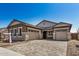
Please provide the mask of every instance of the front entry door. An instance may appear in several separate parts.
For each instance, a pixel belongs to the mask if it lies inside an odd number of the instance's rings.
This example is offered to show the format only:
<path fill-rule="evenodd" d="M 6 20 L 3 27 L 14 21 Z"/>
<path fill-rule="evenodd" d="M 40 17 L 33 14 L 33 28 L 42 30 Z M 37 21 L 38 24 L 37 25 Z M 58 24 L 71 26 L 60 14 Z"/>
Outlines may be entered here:
<path fill-rule="evenodd" d="M 47 37 L 47 31 L 44 31 L 43 34 L 43 39 L 46 39 Z"/>

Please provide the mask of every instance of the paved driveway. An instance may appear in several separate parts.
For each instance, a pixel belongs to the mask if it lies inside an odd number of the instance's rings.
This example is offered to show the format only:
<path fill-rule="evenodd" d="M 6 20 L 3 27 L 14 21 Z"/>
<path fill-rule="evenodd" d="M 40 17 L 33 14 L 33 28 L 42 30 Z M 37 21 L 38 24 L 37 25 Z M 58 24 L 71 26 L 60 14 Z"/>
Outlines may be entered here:
<path fill-rule="evenodd" d="M 0 56 L 24 56 L 20 54 L 7 49 L 0 47 Z"/>
<path fill-rule="evenodd" d="M 66 55 L 67 45 L 67 41 L 54 41 L 50 40 L 52 41 L 48 40 L 32 40 L 34 41 L 22 42 L 21 43 L 8 47 L 7 48 L 12 50 L 18 52 L 27 56 L 65 56 Z"/>

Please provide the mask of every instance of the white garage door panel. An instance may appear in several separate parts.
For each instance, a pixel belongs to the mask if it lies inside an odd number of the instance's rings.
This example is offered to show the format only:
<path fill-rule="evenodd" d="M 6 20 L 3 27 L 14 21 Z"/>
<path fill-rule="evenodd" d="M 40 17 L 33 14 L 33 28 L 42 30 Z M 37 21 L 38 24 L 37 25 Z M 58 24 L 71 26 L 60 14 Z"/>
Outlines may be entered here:
<path fill-rule="evenodd" d="M 56 40 L 66 40 L 67 38 L 67 32 L 65 31 L 57 31 L 56 34 Z"/>

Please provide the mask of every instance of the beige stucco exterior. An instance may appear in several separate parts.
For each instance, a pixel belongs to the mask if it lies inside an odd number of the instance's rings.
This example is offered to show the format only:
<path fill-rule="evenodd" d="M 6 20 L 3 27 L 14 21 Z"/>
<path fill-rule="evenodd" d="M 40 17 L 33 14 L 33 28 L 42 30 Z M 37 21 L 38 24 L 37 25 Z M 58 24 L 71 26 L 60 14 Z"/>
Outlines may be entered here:
<path fill-rule="evenodd" d="M 70 25 L 66 23 L 55 23 L 55 22 L 45 21 L 45 20 L 39 23 L 38 25 L 35 26 L 17 20 L 14 20 L 8 25 L 8 27 L 7 27 L 7 33 L 11 33 L 11 38 L 12 40 L 34 40 L 34 39 L 70 40 L 71 39 L 71 34 L 70 34 Z M 8 38 L 7 40 L 9 40 Z M 3 32 L 6 33 L 6 32 Z M 6 34 L 5 34 L 6 35 Z M 6 37 L 6 36 L 5 36 Z M 45 37 L 46 36 L 46 37 Z M 6 38 L 5 38 L 6 39 Z"/>
<path fill-rule="evenodd" d="M 41 30 L 29 27 L 27 27 L 27 33 L 26 31 L 27 35 L 28 33 L 29 39 L 41 39 L 42 38 L 41 34 Z M 30 31 L 29 32 L 29 30 L 30 30 Z M 31 32 L 31 30 L 32 30 L 32 31 Z"/>
<path fill-rule="evenodd" d="M 66 33 L 61 33 L 59 34 L 59 38 L 56 39 L 56 32 L 53 33 L 53 39 L 56 40 L 71 40 L 71 33 L 67 31 L 64 32 Z M 66 36 L 66 39 L 59 39 L 63 37 Z"/>
<path fill-rule="evenodd" d="M 7 29 L 8 29 L 8 33 L 11 33 L 12 33 L 11 38 L 13 40 L 29 40 L 32 39 L 30 40 L 37 39 L 41 39 L 41 29 L 37 28 L 33 26 L 27 25 L 25 23 L 18 21 L 14 21 L 10 23 Z M 21 33 L 22 33 L 20 37 L 19 35 L 21 29 Z M 15 33 L 15 29 L 16 31 L 16 36 Z M 11 32 L 11 31 L 12 31 L 13 32 Z"/>
<path fill-rule="evenodd" d="M 53 39 L 56 40 L 70 40 L 71 39 L 70 28 L 69 26 L 65 25 L 60 25 L 62 26 L 58 25 L 56 26 L 55 26 L 53 34 Z M 63 26 L 64 26 L 64 27 L 63 28 Z M 66 26 L 66 27 L 65 28 L 65 26 Z"/>
<path fill-rule="evenodd" d="M 46 32 L 46 38 L 51 38 L 53 40 L 70 40 L 71 38 L 70 30 L 71 24 L 61 22 L 59 23 L 53 23 L 55 22 L 51 23 L 50 21 L 44 21 L 40 22 L 37 26 L 41 28 L 45 28 L 48 27 L 48 29 L 43 29 L 42 32 L 43 30 L 42 34 L 45 30 Z M 51 27 L 52 25 L 52 29 Z M 51 33 L 53 34 L 50 34 Z"/>

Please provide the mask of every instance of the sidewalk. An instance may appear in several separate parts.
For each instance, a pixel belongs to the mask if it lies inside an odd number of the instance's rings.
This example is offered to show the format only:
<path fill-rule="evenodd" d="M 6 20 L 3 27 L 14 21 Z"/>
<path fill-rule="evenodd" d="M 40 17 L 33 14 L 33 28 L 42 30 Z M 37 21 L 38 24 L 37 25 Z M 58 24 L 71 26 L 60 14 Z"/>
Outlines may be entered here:
<path fill-rule="evenodd" d="M 9 50 L 5 48 L 0 47 L 0 56 L 24 56 L 20 54 L 13 51 Z"/>

